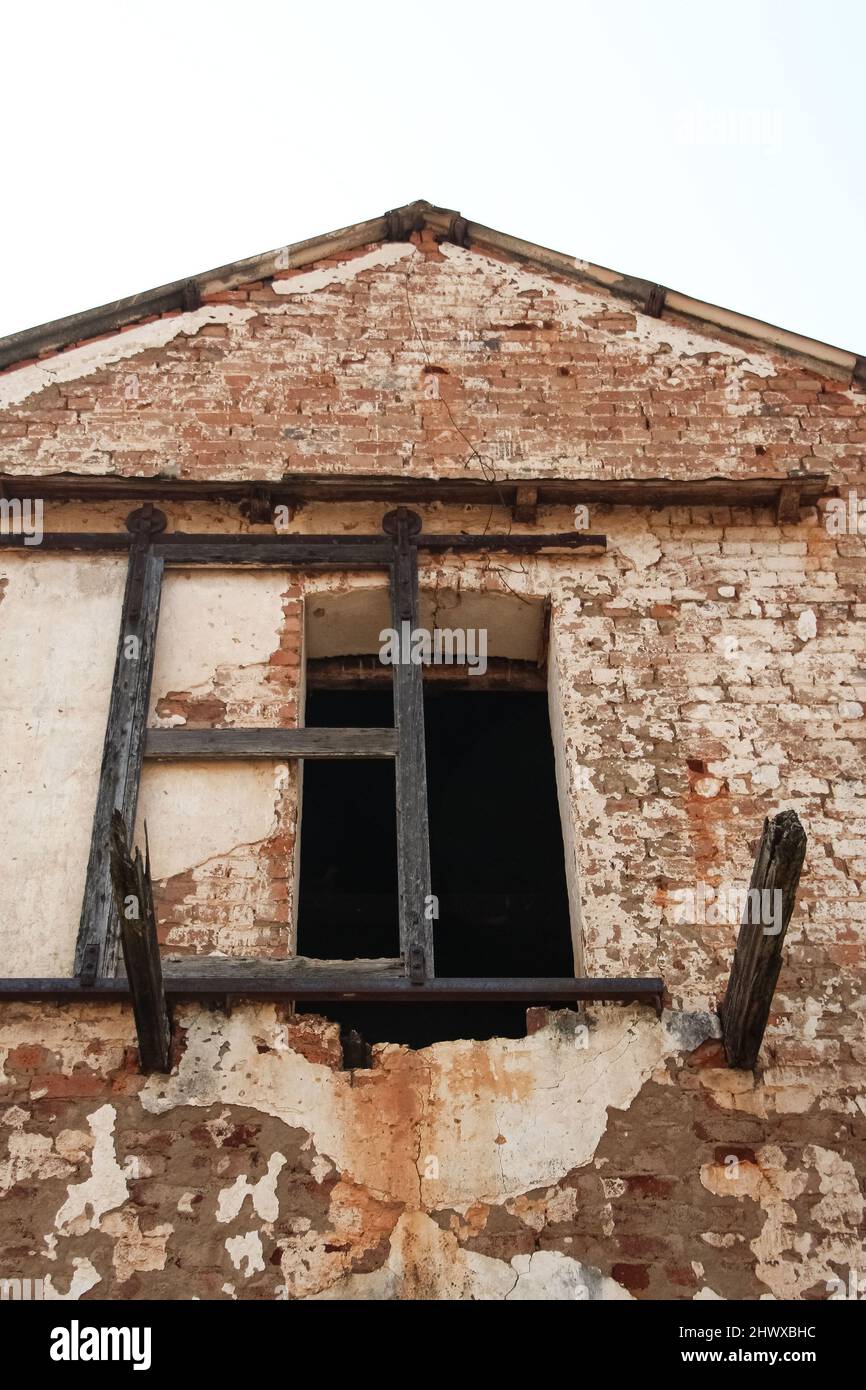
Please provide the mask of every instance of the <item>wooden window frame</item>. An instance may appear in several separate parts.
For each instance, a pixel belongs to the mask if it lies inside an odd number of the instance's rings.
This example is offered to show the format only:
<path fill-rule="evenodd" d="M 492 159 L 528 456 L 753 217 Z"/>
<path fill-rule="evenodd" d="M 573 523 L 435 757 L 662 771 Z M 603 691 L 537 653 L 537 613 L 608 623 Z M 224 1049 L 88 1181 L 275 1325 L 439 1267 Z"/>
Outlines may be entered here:
<path fill-rule="evenodd" d="M 413 983 L 422 983 L 434 976 L 432 923 L 424 909 L 431 893 L 425 759 L 422 668 L 413 662 L 393 664 L 394 727 L 381 729 L 263 728 L 192 730 L 180 728 L 160 730 L 146 728 L 158 626 L 162 583 L 166 565 L 273 566 L 298 569 L 384 569 L 388 574 L 393 626 L 400 632 L 403 621 L 415 626 L 418 597 L 418 516 L 402 507 L 385 515 L 381 538 L 283 536 L 273 537 L 163 536 L 164 516 L 145 506 L 129 519 L 133 534 L 122 607 L 116 660 L 73 971 L 86 984 L 118 974 L 121 932 L 110 886 L 110 832 L 113 813 L 119 809 L 126 827 L 134 827 L 143 761 L 226 760 L 261 757 L 346 759 L 387 758 L 395 761 L 400 962 Z"/>
<path fill-rule="evenodd" d="M 422 666 L 413 662 L 393 664 L 394 726 L 388 729 L 147 729 L 147 720 L 163 574 L 171 566 L 247 567 L 316 570 L 382 570 L 388 574 L 393 627 L 417 620 L 419 551 L 476 553 L 604 552 L 605 537 L 586 533 L 422 533 L 420 516 L 402 505 L 384 515 L 382 534 L 371 536 L 350 535 L 166 533 L 166 518 L 149 501 L 128 516 L 125 533 L 45 533 L 40 549 L 49 552 L 128 553 L 129 559 L 73 977 L 0 978 L 0 999 L 115 999 L 174 998 L 261 998 L 291 1000 L 384 1002 L 411 999 L 421 1002 L 493 1000 L 570 1005 L 582 1000 L 650 1003 L 660 1010 L 664 985 L 660 978 L 443 978 L 435 976 L 432 922 L 424 911 L 431 892 L 425 756 Z M 330 962 L 294 957 L 279 961 L 200 956 L 177 962 L 160 962 L 153 919 L 149 922 L 147 948 L 133 953 L 114 907 L 111 868 L 112 828 L 118 812 L 129 831 L 134 825 L 143 761 L 254 758 L 393 758 L 395 763 L 400 957 L 395 960 Z M 166 1066 L 164 1036 L 147 1065 Z M 136 954 L 148 963 L 134 979 L 129 963 Z M 0 537 L 0 548 L 20 548 L 23 539 Z M 121 935 L 129 978 L 120 974 Z"/>

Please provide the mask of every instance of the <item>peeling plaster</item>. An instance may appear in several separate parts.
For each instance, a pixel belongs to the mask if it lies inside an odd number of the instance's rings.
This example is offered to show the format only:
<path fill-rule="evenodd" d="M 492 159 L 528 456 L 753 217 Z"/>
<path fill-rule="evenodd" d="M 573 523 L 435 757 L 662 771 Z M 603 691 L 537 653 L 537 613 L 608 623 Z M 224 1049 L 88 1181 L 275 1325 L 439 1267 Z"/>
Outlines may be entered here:
<path fill-rule="evenodd" d="M 101 1277 L 89 1259 L 75 1257 L 73 1261 L 74 1271 L 68 1290 L 64 1293 L 54 1288 L 51 1274 L 45 1277 L 43 1294 L 44 1300 L 61 1301 L 76 1301 L 102 1281 Z"/>
<path fill-rule="evenodd" d="M 279 1214 L 279 1205 L 276 1193 L 277 1178 L 288 1160 L 281 1154 L 275 1152 L 269 1160 L 267 1174 L 253 1184 L 242 1175 L 238 1176 L 233 1186 L 222 1190 L 218 1197 L 217 1221 L 225 1223 L 235 1219 L 241 1210 L 247 1197 L 251 1199 L 256 1214 L 264 1221 L 275 1222 Z"/>
<path fill-rule="evenodd" d="M 103 1281 L 131 1296 L 193 1277 L 204 1296 L 437 1297 L 629 1297 L 599 1266 L 644 1223 L 678 1264 L 650 1255 L 652 1285 L 704 1300 L 722 1296 L 811 1297 L 842 1268 L 862 1268 L 862 999 L 857 993 L 864 798 L 855 730 L 866 694 L 855 683 L 863 654 L 850 609 L 857 538 L 829 545 L 818 517 L 804 514 L 796 528 L 753 515 L 691 507 L 654 515 L 599 508 L 592 521 L 611 538 L 605 557 L 528 558 L 500 575 L 489 560 L 430 559 L 420 577 L 433 615 L 505 590 L 552 595 L 563 799 L 573 894 L 584 894 L 587 973 L 663 973 L 676 1003 L 694 1011 L 592 1010 L 588 1049 L 575 1047 L 574 1016 L 556 1016 L 527 1039 L 442 1043 L 416 1053 L 382 1044 L 370 1069 L 341 1072 L 336 1030 L 317 1021 L 304 1036 L 272 1006 L 236 1005 L 231 1017 L 192 1006 L 178 1012 L 179 1067 L 170 1079 L 130 1075 L 134 1031 L 129 1010 L 103 1006 L 0 1012 L 0 1068 L 17 1101 L 1 1115 L 9 1144 L 0 1179 L 29 1220 L 30 1186 L 46 1184 L 30 1251 L 75 1298 Z M 548 391 L 537 430 L 489 439 L 511 476 L 649 470 L 689 444 L 682 475 L 718 461 L 726 432 L 738 475 L 798 465 L 793 449 L 824 460 L 856 455 L 855 420 L 833 417 L 833 398 L 777 412 L 748 376 L 787 392 L 779 360 L 626 310 L 620 302 L 445 244 L 436 264 L 403 243 L 276 282 L 251 309 L 210 311 L 206 322 L 261 327 L 214 339 L 212 353 L 165 353 L 194 371 L 219 417 L 172 434 L 188 476 L 278 477 L 312 457 L 318 471 L 350 470 L 340 412 L 368 449 L 419 425 L 438 474 L 464 468 L 463 445 L 425 386 L 419 363 L 432 342 L 467 417 L 482 428 L 525 387 L 521 334 L 491 345 L 467 338 L 550 314 L 557 348 L 578 375 L 592 347 L 591 373 L 639 369 L 639 415 L 616 411 L 624 445 L 599 458 L 576 457 L 569 420 Z M 4 954 L 27 973 L 65 973 L 71 960 L 94 793 L 75 781 L 79 766 L 98 767 L 107 698 L 95 676 L 112 662 L 117 624 L 97 562 L 6 556 L 0 660 L 11 664 L 0 698 L 12 801 L 4 822 L 16 856 L 0 918 Z M 801 894 L 762 1069 L 743 1074 L 725 1068 L 711 1007 L 724 983 L 735 933 L 675 932 L 664 915 L 667 887 L 706 865 L 748 877 L 747 834 L 777 804 L 795 804 L 810 821 L 810 866 L 820 891 Z M 144 773 L 158 868 L 189 876 L 193 898 L 210 873 L 240 895 L 290 793 L 279 770 L 243 785 L 241 765 L 201 779 L 185 800 Z M 252 695 L 279 631 L 278 576 L 251 621 L 211 574 L 158 664 L 155 702 L 172 690 Z M 155 469 L 145 411 L 124 414 L 124 440 L 94 381 L 95 404 L 65 423 L 30 414 L 8 440 L 15 470 L 108 467 L 108 452 L 130 443 L 119 471 Z M 0 377 L 0 390 L 31 392 L 195 330 L 196 315 L 180 315 Z M 383 508 L 309 504 L 291 520 L 299 533 L 377 531 Z M 27 900 L 53 882 L 43 825 L 62 823 L 77 855 L 61 866 L 69 902 Z M 235 508 L 168 505 L 172 529 L 233 529 Z M 380 581 L 348 574 L 309 582 L 311 591 L 355 595 Z M 421 507 L 428 529 L 462 530 L 467 514 L 459 507 Z M 371 463 L 410 469 L 416 444 L 384 443 Z M 161 1145 L 175 1121 L 186 1125 L 173 1187 Z M 420 340 L 389 341 L 409 294 Z M 184 389 L 155 366 L 164 406 L 182 411 Z M 51 526 L 79 530 L 87 508 L 57 504 Z M 172 626 L 185 579 L 170 575 L 163 618 Z M 733 1182 L 717 1156 L 739 1142 L 747 1153 Z M 333 395 L 318 412 L 303 393 L 314 373 Z M 88 516 L 119 527 L 128 508 L 100 503 Z M 142 1231 L 150 1201 L 177 1220 Z M 360 322 L 387 346 L 339 338 Z M 572 518 L 551 507 L 538 524 L 565 530 Z M 507 635 L 531 656 L 531 629 L 511 626 Z M 491 507 L 485 527 L 510 529 L 510 514 Z M 216 1108 L 199 1127 L 175 1107 Z M 497 371 L 517 382 L 497 400 L 490 384 Z M 675 1230 L 683 1190 L 699 1199 Z M 102 1085 L 115 1104 L 85 1113 Z M 766 465 L 750 458 L 756 444 L 770 446 Z M 532 1248 L 550 1240 L 583 1254 Z M 256 466 L 237 462 L 250 439 Z"/>
<path fill-rule="evenodd" d="M 155 763 L 143 769 L 138 809 L 136 837 L 143 845 L 145 821 L 147 825 L 154 881 L 164 881 L 177 874 L 202 868 L 210 861 L 244 847 L 251 850 L 273 832 L 277 823 L 275 807 L 288 781 L 287 765 L 270 760 L 250 759 L 227 764 L 200 762 L 177 767 Z"/>
<path fill-rule="evenodd" d="M 253 1273 L 264 1270 L 263 1249 L 261 1239 L 257 1231 L 251 1231 L 245 1235 L 225 1239 L 225 1245 L 235 1269 L 240 1270 L 245 1261 L 244 1277 L 249 1278 Z"/>
<path fill-rule="evenodd" d="M 98 556 L 83 564 L 77 558 L 44 554 L 25 557 L 4 551 L 3 568 L 9 584 L 0 611 L 0 821 L 3 825 L 4 871 L 0 878 L 0 936 L 4 975 L 63 977 L 71 972 L 81 906 L 114 662 L 125 574 L 125 560 Z"/>
<path fill-rule="evenodd" d="M 273 279 L 272 284 L 273 291 L 281 295 L 291 295 L 311 293 L 330 286 L 348 283 L 366 270 L 387 268 L 403 260 L 418 255 L 415 246 L 409 243 L 397 242 L 383 244 L 366 254 L 348 259 L 337 264 L 283 278 Z"/>
<path fill-rule="evenodd" d="M 177 315 L 164 317 L 103 339 L 97 339 L 36 364 L 0 375 L 0 408 L 18 404 L 49 386 L 90 376 L 107 366 L 146 351 L 163 347 L 180 335 L 193 336 L 208 324 L 239 325 L 253 316 L 256 310 L 240 306 L 213 305 Z"/>
<path fill-rule="evenodd" d="M 228 1018 L 193 1009 L 182 1015 L 187 1044 L 176 1075 L 148 1078 L 140 1096 L 143 1107 L 159 1115 L 178 1105 L 243 1104 L 309 1130 L 318 1151 L 328 1156 L 338 1169 L 382 1199 L 439 1208 L 475 1201 L 500 1203 L 533 1187 L 554 1183 L 570 1170 L 589 1162 L 606 1127 L 608 1107 L 626 1108 L 663 1060 L 679 1051 L 674 1032 L 640 1009 L 601 1009 L 592 1017 L 588 1047 L 577 1046 L 573 1028 L 553 1023 L 526 1038 L 437 1044 L 418 1052 L 388 1044 L 376 1048 L 372 1073 L 344 1073 L 308 1060 L 281 1042 L 284 1028 L 274 1007 L 243 1005 Z M 437 1156 L 439 1178 L 424 1177 L 423 1158 Z M 266 1038 L 270 1051 L 260 1055 L 254 1037 Z"/>
<path fill-rule="evenodd" d="M 137 1271 L 155 1271 L 164 1269 L 167 1256 L 167 1243 L 174 1229 L 170 1224 L 160 1224 L 146 1233 L 141 1230 L 140 1218 L 131 1206 L 105 1216 L 100 1224 L 100 1230 L 113 1239 L 112 1260 L 119 1284 L 126 1283 Z"/>
<path fill-rule="evenodd" d="M 278 645 L 283 616 L 283 596 L 288 580 L 286 572 L 234 570 L 191 571 L 171 570 L 163 580 L 149 715 L 151 724 L 165 722 L 156 717 L 156 705 L 169 691 L 213 690 L 224 667 L 226 684 L 243 686 L 245 700 L 256 697 L 251 685 L 254 681 L 265 695 L 268 658 Z"/>
<path fill-rule="evenodd" d="M 515 1256 L 509 1263 L 462 1248 L 452 1233 L 443 1230 L 421 1211 L 403 1214 L 393 1232 L 387 1264 L 371 1274 L 344 1276 L 325 1290 L 312 1296 L 312 1301 L 339 1300 L 421 1299 L 430 1300 L 568 1300 L 575 1301 L 630 1300 L 632 1296 L 611 1278 L 601 1275 L 600 1271 L 556 1251 L 541 1251 Z"/>
<path fill-rule="evenodd" d="M 826 1148 L 810 1144 L 803 1149 L 804 1168 L 788 1168 L 786 1154 L 777 1145 L 767 1144 L 756 1152 L 757 1163 L 740 1162 L 732 1178 L 725 1165 L 706 1164 L 701 1172 L 701 1183 L 717 1196 L 758 1202 L 767 1217 L 758 1237 L 750 1243 L 756 1259 L 755 1273 L 777 1299 L 800 1299 L 816 1284 L 835 1279 L 838 1267 L 860 1269 L 862 1262 L 861 1229 L 865 1205 L 852 1164 Z M 811 1223 L 822 1232 L 818 1238 L 800 1229 L 795 1204 L 810 1188 L 809 1168 L 816 1172 L 821 1198 L 812 1204 Z M 716 1245 L 720 1239 L 703 1236 L 708 1243 Z"/>
<path fill-rule="evenodd" d="M 613 355 L 622 355 L 633 348 L 636 341 L 656 351 L 667 348 L 671 353 L 671 366 L 702 354 L 729 356 L 733 359 L 730 381 L 739 382 L 746 370 L 764 378 L 776 375 L 777 367 L 765 353 L 740 349 L 721 340 L 674 324 L 668 319 L 658 319 L 642 314 L 600 291 L 586 291 L 544 275 L 522 269 L 517 263 L 504 262 L 481 253 L 444 242 L 440 249 L 446 260 L 469 275 L 482 269 L 485 274 L 494 274 L 503 286 L 517 292 L 530 291 L 555 297 L 564 307 L 564 322 L 583 327 L 587 320 L 609 313 L 634 317 L 635 328 L 612 337 L 608 350 Z M 488 331 L 496 331 L 494 319 Z"/>
<path fill-rule="evenodd" d="M 91 1161 L 91 1176 L 81 1183 L 67 1187 L 68 1198 L 56 1215 L 55 1224 L 62 1235 L 81 1218 L 89 1218 L 86 1223 L 92 1228 L 98 1228 L 104 1214 L 126 1201 L 128 1193 L 127 1179 L 117 1161 L 113 1136 L 117 1112 L 113 1106 L 106 1104 L 89 1116 L 88 1120 L 94 1139 Z"/>

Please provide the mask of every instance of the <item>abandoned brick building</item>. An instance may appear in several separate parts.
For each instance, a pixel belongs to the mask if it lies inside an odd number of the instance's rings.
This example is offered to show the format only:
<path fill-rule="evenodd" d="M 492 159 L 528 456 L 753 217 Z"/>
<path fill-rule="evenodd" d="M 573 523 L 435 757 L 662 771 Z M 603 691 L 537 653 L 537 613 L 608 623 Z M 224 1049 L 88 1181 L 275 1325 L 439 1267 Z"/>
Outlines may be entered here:
<path fill-rule="evenodd" d="M 72 1299 L 816 1299 L 836 1296 L 864 1264 L 864 1046 L 866 576 L 858 497 L 866 487 L 866 363 L 852 354 L 419 205 L 12 337 L 0 344 L 0 784 L 4 864 L 0 892 L 0 1276 L 40 1281 L 45 1297 Z M 465 660 L 383 660 L 383 631 L 465 636 Z M 783 903 L 778 917 L 743 920 L 749 884 Z"/>

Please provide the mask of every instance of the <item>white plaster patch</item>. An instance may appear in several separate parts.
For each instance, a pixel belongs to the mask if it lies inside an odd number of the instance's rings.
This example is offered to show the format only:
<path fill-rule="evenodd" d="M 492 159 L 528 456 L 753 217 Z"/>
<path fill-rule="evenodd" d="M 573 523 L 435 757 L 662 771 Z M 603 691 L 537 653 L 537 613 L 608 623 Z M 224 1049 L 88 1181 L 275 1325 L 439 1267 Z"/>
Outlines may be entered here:
<path fill-rule="evenodd" d="M 53 1286 L 51 1274 L 45 1277 L 43 1289 L 43 1300 L 62 1301 L 77 1301 L 87 1292 L 101 1282 L 101 1277 L 89 1259 L 85 1258 L 73 1258 L 74 1273 L 69 1288 L 65 1294 L 61 1292 Z"/>
<path fill-rule="evenodd" d="M 158 319 L 98 341 L 90 342 L 39 363 L 0 376 L 0 408 L 21 403 L 30 396 L 54 384 L 77 380 L 92 375 L 111 364 L 149 350 L 162 347 L 181 334 L 193 336 L 208 324 L 241 324 L 254 315 L 255 309 L 228 305 L 211 305 L 172 317 Z"/>
<path fill-rule="evenodd" d="M 106 1104 L 89 1116 L 88 1120 L 94 1139 L 91 1161 L 91 1176 L 81 1183 L 67 1186 L 68 1198 L 55 1217 L 55 1225 L 61 1233 L 80 1217 L 90 1216 L 89 1223 L 90 1228 L 98 1228 L 102 1215 L 121 1205 L 127 1198 L 127 1179 L 117 1161 L 113 1132 L 116 1120 L 116 1112 L 113 1106 Z"/>
<path fill-rule="evenodd" d="M 223 694 L 222 685 L 235 688 L 242 679 L 246 701 L 253 697 L 250 674 L 264 695 L 267 691 L 268 658 L 278 648 L 283 615 L 283 595 L 291 579 L 284 571 L 226 570 L 169 571 L 163 580 L 149 714 L 151 724 L 163 723 L 156 715 L 156 704 L 171 691 L 194 693 L 198 690 Z M 260 668 L 241 677 L 241 668 Z M 223 681 L 219 680 L 221 668 L 225 668 Z"/>
<path fill-rule="evenodd" d="M 3 826 L 5 872 L 0 877 L 0 945 L 4 976 L 63 976 L 71 973 L 80 913 L 115 657 L 126 561 L 102 556 L 23 555 L 3 552 L 3 573 L 7 583 L 0 609 L 0 822 Z"/>
<path fill-rule="evenodd" d="M 276 806 L 289 779 L 286 765 L 267 760 L 252 759 L 223 764 L 204 761 L 179 765 L 152 763 L 143 768 L 136 825 L 136 840 L 144 846 L 144 824 L 147 823 L 154 881 L 163 881 L 176 874 L 206 865 L 209 861 L 244 847 L 256 845 L 273 833 L 277 824 Z"/>
<path fill-rule="evenodd" d="M 242 1236 L 238 1236 L 226 1239 L 225 1246 L 235 1268 L 241 1270 L 242 1265 L 245 1261 L 247 1266 L 243 1270 L 244 1277 L 248 1278 L 257 1271 L 264 1271 L 265 1267 L 262 1242 L 259 1233 L 254 1230 Z"/>
<path fill-rule="evenodd" d="M 54 1152 L 51 1136 L 24 1132 L 15 1128 L 10 1134 L 8 1144 L 8 1156 L 0 1165 L 0 1196 L 4 1195 L 16 1184 L 23 1181 L 42 1181 L 56 1177 L 68 1176 L 72 1170 L 69 1164 L 58 1154 Z"/>
<path fill-rule="evenodd" d="M 279 1215 L 279 1204 L 276 1191 L 277 1178 L 288 1160 L 281 1154 L 275 1152 L 269 1160 L 267 1172 L 254 1184 L 240 1174 L 233 1185 L 220 1191 L 218 1199 L 217 1220 L 223 1224 L 233 1220 L 239 1213 L 247 1197 L 251 1199 L 254 1210 L 263 1221 L 275 1222 Z"/>
<path fill-rule="evenodd" d="M 326 267 L 303 273 L 284 279 L 275 279 L 272 283 L 273 292 L 283 295 L 293 295 L 313 292 L 332 285 L 348 283 L 364 271 L 377 268 L 386 268 L 404 259 L 418 254 L 414 245 L 401 243 L 385 243 L 362 256 L 349 259 L 334 266 Z"/>
<path fill-rule="evenodd" d="M 505 1297 L 510 1301 L 529 1301 L 564 1300 L 584 1302 L 593 1301 L 633 1301 L 633 1296 L 621 1285 L 595 1268 L 556 1251 L 543 1250 L 515 1256 L 510 1262 L 518 1277 L 515 1286 Z"/>
<path fill-rule="evenodd" d="M 799 638 L 803 641 L 807 641 L 814 638 L 817 632 L 817 621 L 815 613 L 812 609 L 804 609 L 800 614 L 797 621 L 797 631 Z"/>

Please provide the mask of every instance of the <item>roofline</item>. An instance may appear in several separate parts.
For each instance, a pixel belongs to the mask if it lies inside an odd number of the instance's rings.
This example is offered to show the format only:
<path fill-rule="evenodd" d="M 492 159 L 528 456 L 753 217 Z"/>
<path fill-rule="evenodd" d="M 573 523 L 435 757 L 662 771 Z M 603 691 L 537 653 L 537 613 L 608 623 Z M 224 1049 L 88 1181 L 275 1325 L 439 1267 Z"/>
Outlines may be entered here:
<path fill-rule="evenodd" d="M 456 211 L 440 208 L 420 200 L 378 217 L 232 263 L 203 273 L 0 338 L 0 370 L 121 329 L 146 317 L 199 308 L 203 297 L 354 250 L 379 241 L 408 241 L 413 232 L 429 229 L 444 240 L 517 258 L 565 279 L 591 283 L 628 302 L 639 311 L 661 319 L 666 311 L 763 344 L 818 364 L 822 371 L 866 389 L 866 357 L 703 301 L 640 278 L 628 276 L 466 220 Z"/>

